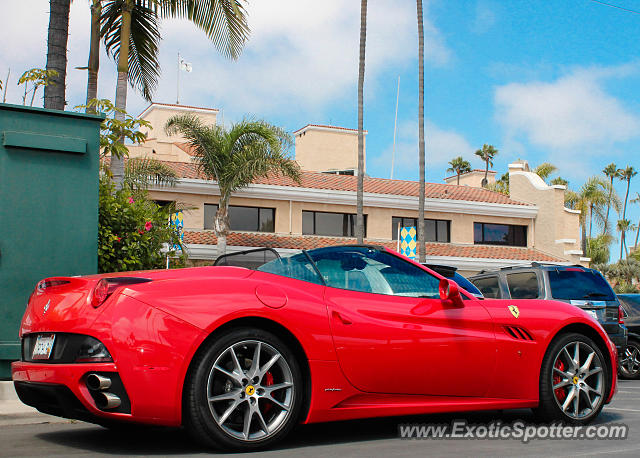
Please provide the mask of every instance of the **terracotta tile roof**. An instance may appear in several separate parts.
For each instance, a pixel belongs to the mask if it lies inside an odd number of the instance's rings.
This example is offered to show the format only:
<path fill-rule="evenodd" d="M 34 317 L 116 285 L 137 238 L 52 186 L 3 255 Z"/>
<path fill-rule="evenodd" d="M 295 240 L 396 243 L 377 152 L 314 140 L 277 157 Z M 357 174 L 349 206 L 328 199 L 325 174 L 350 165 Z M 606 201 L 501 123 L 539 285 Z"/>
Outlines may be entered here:
<path fill-rule="evenodd" d="M 358 130 L 354 129 L 336 126 L 328 125 L 312 124 L 308 124 L 303 127 L 293 132 L 293 134 L 295 134 L 303 130 L 308 127 L 316 127 L 332 129 L 341 130 L 352 132 L 358 132 Z M 369 133 L 367 132 L 369 131 L 365 130 L 362 132 Z"/>
<path fill-rule="evenodd" d="M 317 172 L 303 171 L 300 185 L 290 179 L 279 175 L 271 175 L 255 179 L 254 184 L 272 185 L 330 190 L 356 192 L 357 186 L 357 176 L 329 174 Z M 426 198 L 455 200 L 502 204 L 531 206 L 528 204 L 514 200 L 500 193 L 481 188 L 435 183 L 426 183 Z M 368 193 L 413 196 L 418 196 L 419 185 L 417 181 L 392 180 L 382 178 L 364 177 L 364 191 Z M 177 172 L 179 178 L 200 179 L 206 179 L 195 163 L 181 162 L 163 162 Z"/>
<path fill-rule="evenodd" d="M 566 262 L 566 260 L 560 259 L 534 249 L 528 248 L 484 245 L 461 245 L 446 243 L 426 243 L 426 252 L 428 256 L 441 256 L 471 258 L 500 259 L 549 262 Z M 227 238 L 228 246 L 263 247 L 296 249 L 310 249 L 322 247 L 357 243 L 355 238 L 333 237 L 305 235 L 301 236 L 284 234 L 248 232 L 231 232 Z M 218 242 L 213 231 L 184 231 L 184 242 L 188 244 L 195 244 L 214 245 Z M 387 240 L 382 241 L 367 239 L 365 243 L 385 246 L 392 249 L 396 250 L 396 242 Z"/>

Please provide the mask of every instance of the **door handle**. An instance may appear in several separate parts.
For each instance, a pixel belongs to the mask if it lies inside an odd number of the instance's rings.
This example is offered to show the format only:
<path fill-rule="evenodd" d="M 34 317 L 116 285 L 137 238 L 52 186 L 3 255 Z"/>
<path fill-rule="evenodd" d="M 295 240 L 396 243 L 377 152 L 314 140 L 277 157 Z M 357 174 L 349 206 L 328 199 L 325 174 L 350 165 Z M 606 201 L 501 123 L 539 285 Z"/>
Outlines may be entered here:
<path fill-rule="evenodd" d="M 351 325 L 352 323 L 353 322 L 346 318 L 338 312 L 337 311 L 333 311 L 332 314 L 335 319 L 339 320 L 342 324 L 347 325 Z"/>

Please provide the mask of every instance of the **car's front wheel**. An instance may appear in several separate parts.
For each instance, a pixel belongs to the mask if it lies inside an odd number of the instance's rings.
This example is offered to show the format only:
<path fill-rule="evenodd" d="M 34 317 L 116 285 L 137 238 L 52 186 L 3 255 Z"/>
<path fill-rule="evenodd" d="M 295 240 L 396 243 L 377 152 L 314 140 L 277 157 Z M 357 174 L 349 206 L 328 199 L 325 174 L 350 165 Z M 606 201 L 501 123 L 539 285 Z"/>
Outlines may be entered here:
<path fill-rule="evenodd" d="M 623 378 L 628 379 L 636 379 L 640 378 L 640 342 L 633 340 L 629 340 L 624 350 L 620 356 L 619 365 L 620 363 L 620 373 Z"/>
<path fill-rule="evenodd" d="M 264 330 L 244 328 L 232 330 L 216 339 L 194 360 L 194 368 L 185 387 L 185 402 L 186 426 L 195 437 L 206 445 L 217 448 L 246 451 L 262 448 L 272 444 L 287 435 L 298 421 L 303 395 L 301 371 L 294 354 L 278 337 Z"/>
<path fill-rule="evenodd" d="M 536 413 L 543 419 L 549 421 L 558 420 L 575 424 L 586 424 L 595 418 L 603 408 L 608 390 L 607 368 L 603 354 L 593 340 L 582 334 L 572 333 L 560 336 L 552 342 L 546 354 L 542 364 L 540 382 L 540 403 Z"/>

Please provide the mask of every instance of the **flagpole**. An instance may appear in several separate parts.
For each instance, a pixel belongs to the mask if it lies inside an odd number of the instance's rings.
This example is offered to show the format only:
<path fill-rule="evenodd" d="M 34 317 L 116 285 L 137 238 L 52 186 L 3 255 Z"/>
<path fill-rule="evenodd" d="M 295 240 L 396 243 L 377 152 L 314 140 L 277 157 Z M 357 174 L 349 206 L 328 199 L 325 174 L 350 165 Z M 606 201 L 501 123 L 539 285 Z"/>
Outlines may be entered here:
<path fill-rule="evenodd" d="M 177 89 L 176 104 L 179 105 L 180 87 L 180 53 L 178 52 L 177 72 Z"/>
<path fill-rule="evenodd" d="M 394 167 L 395 151 L 396 143 L 397 121 L 398 110 L 399 98 L 399 93 L 400 75 L 398 76 L 397 91 L 397 95 L 395 115 L 394 128 L 393 145 L 391 165 L 391 169 L 390 178 L 393 179 Z"/>

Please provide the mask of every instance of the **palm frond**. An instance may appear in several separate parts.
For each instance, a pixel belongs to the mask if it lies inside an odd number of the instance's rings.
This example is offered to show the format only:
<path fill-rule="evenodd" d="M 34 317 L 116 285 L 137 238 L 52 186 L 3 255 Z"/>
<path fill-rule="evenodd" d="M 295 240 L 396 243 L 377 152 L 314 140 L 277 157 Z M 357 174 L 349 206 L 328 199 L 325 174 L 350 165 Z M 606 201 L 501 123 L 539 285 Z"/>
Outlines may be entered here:
<path fill-rule="evenodd" d="M 152 185 L 163 185 L 174 186 L 177 180 L 177 175 L 173 169 L 169 168 L 166 164 L 151 158 L 131 158 L 125 163 L 124 180 L 124 185 L 134 190 L 147 189 Z"/>
<path fill-rule="evenodd" d="M 164 18 L 183 18 L 193 22 L 195 26 L 203 30 L 214 45 L 224 56 L 235 60 L 241 54 L 243 47 L 249 36 L 250 30 L 248 25 L 246 11 L 243 0 L 157 0 L 159 7 L 159 14 Z"/>
<path fill-rule="evenodd" d="M 157 86 L 160 73 L 160 67 L 158 57 L 158 48 L 161 38 L 159 30 L 159 20 L 154 3 L 142 0 L 134 0 L 134 7 L 131 13 L 131 23 L 130 46 L 128 61 L 128 79 L 130 85 L 141 93 L 146 100 L 151 101 Z M 100 21 L 101 22 L 100 33 L 107 52 L 117 63 L 121 44 L 121 37 L 122 11 L 126 0 L 106 0 L 103 5 Z"/>

